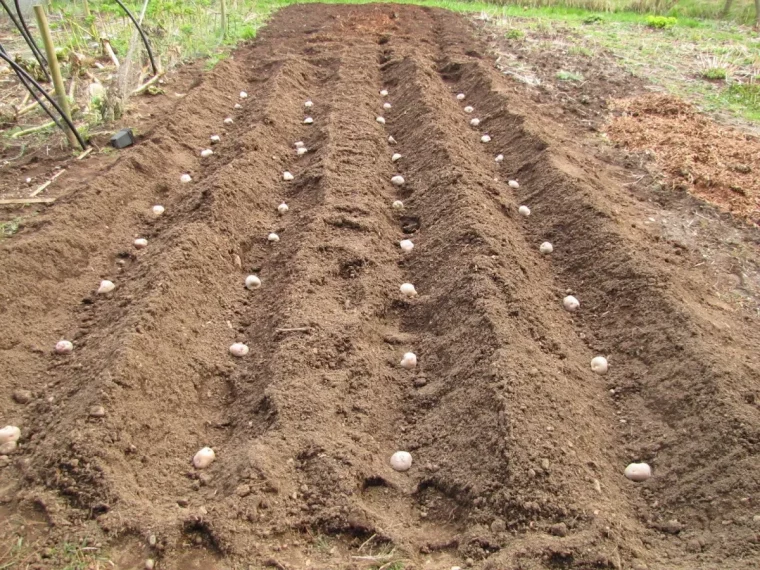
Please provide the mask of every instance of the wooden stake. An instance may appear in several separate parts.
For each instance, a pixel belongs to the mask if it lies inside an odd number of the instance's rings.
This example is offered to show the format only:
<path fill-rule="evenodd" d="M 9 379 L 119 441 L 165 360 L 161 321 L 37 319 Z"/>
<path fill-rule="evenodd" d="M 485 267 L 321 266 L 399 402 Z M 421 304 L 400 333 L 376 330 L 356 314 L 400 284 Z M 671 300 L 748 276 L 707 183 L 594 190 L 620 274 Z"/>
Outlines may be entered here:
<path fill-rule="evenodd" d="M 22 198 L 18 199 L 0 199 L 0 205 L 12 205 L 35 204 L 50 204 L 55 202 L 56 198 Z"/>
<path fill-rule="evenodd" d="M 58 101 L 61 108 L 69 120 L 71 119 L 71 113 L 68 99 L 55 49 L 46 14 L 44 8 L 39 5 L 35 5 L 34 10 L 40 32 L 43 40 Z M 78 142 L 76 137 L 66 124 L 65 129 L 69 143 L 73 147 L 78 147 Z"/>
<path fill-rule="evenodd" d="M 66 172 L 64 168 L 52 176 L 50 180 L 43 184 L 39 187 L 33 192 L 28 196 L 31 198 L 33 198 L 49 187 L 59 176 Z"/>

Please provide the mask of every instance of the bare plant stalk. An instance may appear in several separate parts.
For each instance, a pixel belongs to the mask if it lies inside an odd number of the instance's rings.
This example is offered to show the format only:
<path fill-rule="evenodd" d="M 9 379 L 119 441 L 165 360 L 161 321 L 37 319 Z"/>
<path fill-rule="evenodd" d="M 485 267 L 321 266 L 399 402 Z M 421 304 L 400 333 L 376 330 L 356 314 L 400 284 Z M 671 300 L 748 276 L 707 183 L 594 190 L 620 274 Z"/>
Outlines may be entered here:
<path fill-rule="evenodd" d="M 226 40 L 227 34 L 227 17 L 226 0 L 221 0 L 221 19 L 222 35 Z"/>

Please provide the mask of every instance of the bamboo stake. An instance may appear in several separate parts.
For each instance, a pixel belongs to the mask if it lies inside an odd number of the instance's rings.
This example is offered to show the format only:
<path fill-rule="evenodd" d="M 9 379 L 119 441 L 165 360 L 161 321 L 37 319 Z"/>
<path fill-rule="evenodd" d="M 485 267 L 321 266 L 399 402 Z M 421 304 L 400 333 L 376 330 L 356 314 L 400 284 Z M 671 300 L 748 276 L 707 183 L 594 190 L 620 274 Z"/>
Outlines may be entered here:
<path fill-rule="evenodd" d="M 226 0 L 221 0 L 221 13 L 222 35 L 225 40 L 227 36 L 227 17 Z"/>
<path fill-rule="evenodd" d="M 35 5 L 34 10 L 40 32 L 43 40 L 58 101 L 67 118 L 71 121 L 71 113 L 68 99 L 55 49 L 46 14 L 44 8 L 39 5 Z M 73 147 L 79 146 L 75 134 L 74 134 L 66 124 L 65 129 L 69 143 Z"/>
<path fill-rule="evenodd" d="M 32 198 L 36 196 L 46 189 L 60 176 L 66 172 L 65 169 L 59 171 L 51 177 L 51 179 L 40 186 L 28 196 Z"/>
<path fill-rule="evenodd" d="M 10 138 L 14 139 L 31 134 L 42 131 L 56 125 L 54 121 L 49 121 L 49 122 L 27 129 L 13 133 Z M 74 139 L 76 143 L 76 139 L 74 138 Z"/>
<path fill-rule="evenodd" d="M 49 204 L 55 202 L 56 198 L 22 198 L 18 199 L 0 199 L 0 205 L 32 204 L 36 203 Z"/>

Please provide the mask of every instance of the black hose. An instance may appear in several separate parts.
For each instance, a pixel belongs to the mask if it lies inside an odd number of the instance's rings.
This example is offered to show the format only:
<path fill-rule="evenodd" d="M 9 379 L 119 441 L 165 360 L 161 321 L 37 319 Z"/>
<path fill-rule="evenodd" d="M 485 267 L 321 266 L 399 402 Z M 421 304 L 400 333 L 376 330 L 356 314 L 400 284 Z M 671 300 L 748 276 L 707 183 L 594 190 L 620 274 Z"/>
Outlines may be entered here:
<path fill-rule="evenodd" d="M 47 66 L 48 63 L 42 52 L 31 34 L 23 16 L 21 8 L 18 0 L 14 0 L 15 5 L 18 19 L 26 35 L 28 43 L 32 49 L 37 55 L 39 60 L 41 59 Z"/>
<path fill-rule="evenodd" d="M 142 38 L 144 44 L 148 53 L 154 75 L 158 75 L 158 71 L 150 45 L 149 41 L 143 30 L 130 10 L 119 0 L 115 0 L 121 7 L 132 21 L 136 27 Z"/>
<path fill-rule="evenodd" d="M 82 138 L 72 121 L 68 118 L 59 105 L 39 84 L 39 83 L 20 66 L 12 60 L 0 45 L 0 58 L 4 60 L 13 68 L 16 73 L 21 75 L 29 82 L 40 91 L 45 98 L 52 104 L 61 116 L 75 136 L 80 145 L 83 150 L 87 149 L 87 144 Z M 56 124 L 63 130 L 65 130 L 46 107 L 42 105 L 45 110 L 51 117 Z M 39 100 L 31 89 L 29 90 L 38 102 Z"/>
<path fill-rule="evenodd" d="M 37 51 L 35 51 L 36 45 L 31 38 L 26 35 L 25 30 L 18 21 L 9 7 L 4 0 L 0 0 L 0 5 L 2 5 L 9 17 L 31 49 L 32 53 L 39 64 L 48 81 L 52 80 L 47 70 L 47 62 L 43 57 L 41 60 L 41 53 L 38 55 Z"/>

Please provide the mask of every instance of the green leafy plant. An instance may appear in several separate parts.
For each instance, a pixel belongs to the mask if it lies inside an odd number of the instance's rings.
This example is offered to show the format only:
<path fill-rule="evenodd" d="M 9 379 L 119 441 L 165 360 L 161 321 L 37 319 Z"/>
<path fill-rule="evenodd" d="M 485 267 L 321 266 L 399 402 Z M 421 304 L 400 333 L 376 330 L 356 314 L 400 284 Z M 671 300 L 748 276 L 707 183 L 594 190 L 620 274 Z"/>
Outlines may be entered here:
<path fill-rule="evenodd" d="M 564 81 L 571 81 L 582 82 L 585 78 L 580 74 L 563 70 L 559 70 L 556 74 L 557 79 Z"/>
<path fill-rule="evenodd" d="M 662 16 L 654 15 L 649 15 L 647 18 L 647 26 L 654 29 L 669 29 L 675 26 L 678 22 L 677 18 L 673 17 Z"/>
<path fill-rule="evenodd" d="M 515 28 L 508 30 L 505 38 L 512 40 L 521 40 L 525 38 L 525 31 Z"/>

